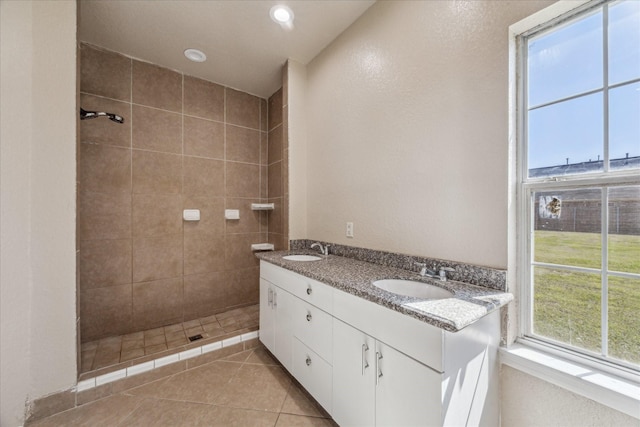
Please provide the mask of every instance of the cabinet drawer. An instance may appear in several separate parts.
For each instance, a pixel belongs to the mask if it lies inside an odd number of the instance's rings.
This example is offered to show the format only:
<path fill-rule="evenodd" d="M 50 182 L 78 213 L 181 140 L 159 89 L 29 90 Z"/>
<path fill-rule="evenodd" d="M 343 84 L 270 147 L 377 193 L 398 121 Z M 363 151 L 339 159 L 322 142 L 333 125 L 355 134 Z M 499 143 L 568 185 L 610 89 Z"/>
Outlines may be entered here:
<path fill-rule="evenodd" d="M 327 412 L 331 413 L 332 395 L 332 367 L 314 352 L 297 339 L 294 338 L 293 349 L 293 375 L 314 398 Z"/>
<path fill-rule="evenodd" d="M 294 336 L 325 360 L 331 364 L 332 360 L 332 316 L 313 306 L 305 302 L 298 300 L 293 311 L 292 327 Z"/>
<path fill-rule="evenodd" d="M 266 262 L 261 260 L 260 265 L 260 277 L 284 289 L 303 300 L 331 314 L 333 305 L 333 299 L 332 294 L 333 288 L 328 285 Z"/>

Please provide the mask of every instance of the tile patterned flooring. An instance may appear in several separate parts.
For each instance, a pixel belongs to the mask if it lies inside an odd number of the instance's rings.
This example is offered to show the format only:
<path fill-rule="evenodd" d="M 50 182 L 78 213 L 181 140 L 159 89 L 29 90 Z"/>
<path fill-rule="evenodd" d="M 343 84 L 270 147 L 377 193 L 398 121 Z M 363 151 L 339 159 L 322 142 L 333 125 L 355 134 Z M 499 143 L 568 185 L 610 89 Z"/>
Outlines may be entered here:
<path fill-rule="evenodd" d="M 318 405 L 282 367 L 262 345 L 254 348 L 169 376 L 28 424 L 29 427 L 66 426 L 186 426 L 333 426 L 337 426 Z"/>
<path fill-rule="evenodd" d="M 83 343 L 81 347 L 81 379 L 91 377 L 134 364 L 186 350 L 195 346 L 200 346 L 212 341 L 217 341 L 228 336 L 258 329 L 259 319 L 259 304 L 231 310 L 223 313 L 172 325 L 120 336 L 110 337 L 99 340 Z M 202 339 L 191 342 L 187 338 L 198 334 L 202 335 Z"/>

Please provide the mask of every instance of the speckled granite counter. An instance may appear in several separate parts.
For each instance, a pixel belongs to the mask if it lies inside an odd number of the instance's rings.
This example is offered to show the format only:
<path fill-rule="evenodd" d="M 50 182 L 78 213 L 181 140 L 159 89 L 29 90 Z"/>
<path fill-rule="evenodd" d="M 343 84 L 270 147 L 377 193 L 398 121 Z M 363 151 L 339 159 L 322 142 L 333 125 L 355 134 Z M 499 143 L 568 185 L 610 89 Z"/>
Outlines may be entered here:
<path fill-rule="evenodd" d="M 410 316 L 448 331 L 456 332 L 471 324 L 485 315 L 509 303 L 514 298 L 511 294 L 482 287 L 449 280 L 445 282 L 425 277 L 410 271 L 376 264 L 334 255 L 323 256 L 320 261 L 289 261 L 282 258 L 286 255 L 297 254 L 309 254 L 318 255 L 318 253 L 306 250 L 295 250 L 293 251 L 267 252 L 255 253 L 259 259 L 324 283 L 341 290 Z M 381 279 L 406 279 L 425 282 L 447 289 L 455 294 L 454 298 L 435 300 L 423 300 L 391 293 L 375 287 L 372 282 Z"/>

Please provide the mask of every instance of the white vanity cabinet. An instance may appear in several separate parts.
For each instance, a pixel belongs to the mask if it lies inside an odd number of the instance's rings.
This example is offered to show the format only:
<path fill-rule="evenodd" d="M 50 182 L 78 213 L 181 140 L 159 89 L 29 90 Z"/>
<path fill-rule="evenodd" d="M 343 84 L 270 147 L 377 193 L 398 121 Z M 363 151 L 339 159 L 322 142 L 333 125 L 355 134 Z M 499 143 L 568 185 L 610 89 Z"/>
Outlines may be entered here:
<path fill-rule="evenodd" d="M 441 381 L 440 374 L 385 344 L 339 320 L 334 319 L 333 411 L 332 416 L 339 425 L 350 426 L 417 426 L 438 425 L 440 421 L 440 402 L 439 398 Z"/>
<path fill-rule="evenodd" d="M 292 366 L 292 335 L 291 323 L 294 297 L 286 291 L 275 285 L 261 278 L 260 283 L 260 330 L 259 339 L 271 353 L 273 353 L 286 369 L 291 370 Z"/>
<path fill-rule="evenodd" d="M 499 311 L 492 312 L 459 332 L 449 332 L 395 311 L 347 293 L 334 289 L 333 418 L 340 426 L 499 426 L 497 351 L 499 339 Z"/>
<path fill-rule="evenodd" d="M 260 302 L 260 339 L 265 345 L 283 365 L 327 411 L 331 413 L 332 397 L 332 368 L 331 361 L 333 353 L 332 321 L 331 310 L 333 289 L 327 285 L 273 265 L 261 262 L 260 277 L 261 295 Z"/>
<path fill-rule="evenodd" d="M 261 260 L 260 339 L 265 345 L 341 426 L 499 426 L 497 352 L 499 337 L 499 311 L 494 311 L 458 332 L 449 332 L 396 311 L 268 263 Z M 469 303 L 469 310 L 482 308 Z"/>

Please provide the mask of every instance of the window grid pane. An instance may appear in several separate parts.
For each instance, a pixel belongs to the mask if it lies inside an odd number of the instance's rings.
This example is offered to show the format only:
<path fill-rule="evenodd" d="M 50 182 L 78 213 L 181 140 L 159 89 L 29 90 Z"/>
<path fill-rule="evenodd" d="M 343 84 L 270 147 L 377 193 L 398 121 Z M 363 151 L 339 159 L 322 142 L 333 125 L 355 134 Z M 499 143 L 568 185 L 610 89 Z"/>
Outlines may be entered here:
<path fill-rule="evenodd" d="M 589 351 L 599 353 L 601 349 L 601 327 L 600 323 L 601 291 L 601 275 L 585 273 L 535 266 L 533 275 L 535 304 L 533 316 L 534 320 L 533 329 L 534 334 Z"/>
<path fill-rule="evenodd" d="M 528 218 L 529 246 L 525 248 L 529 265 L 524 268 L 529 285 L 526 334 L 572 350 L 638 369 L 640 362 L 640 173 L 640 79 L 640 51 L 635 47 L 633 53 L 623 46 L 636 42 L 640 47 L 640 25 L 640 3 L 629 0 L 603 3 L 531 36 L 524 37 L 525 66 L 523 94 L 525 140 L 522 165 L 527 165 L 522 176 L 521 194 L 526 194 L 527 208 L 520 218 Z"/>

